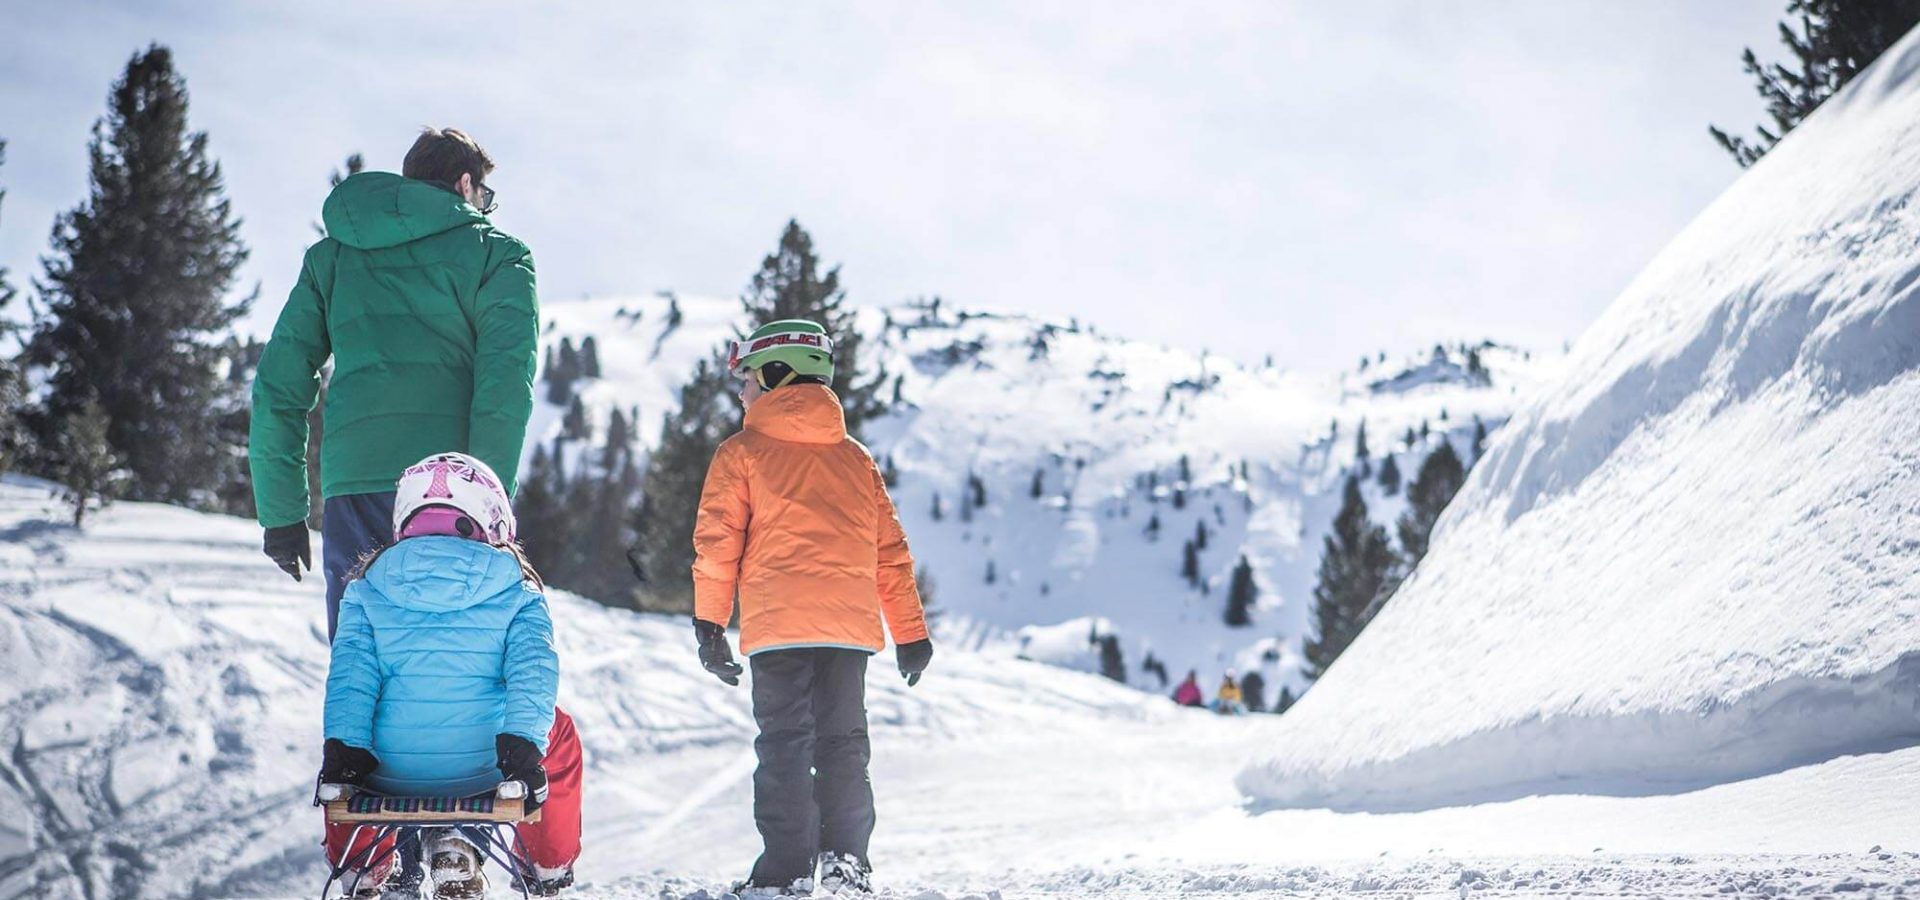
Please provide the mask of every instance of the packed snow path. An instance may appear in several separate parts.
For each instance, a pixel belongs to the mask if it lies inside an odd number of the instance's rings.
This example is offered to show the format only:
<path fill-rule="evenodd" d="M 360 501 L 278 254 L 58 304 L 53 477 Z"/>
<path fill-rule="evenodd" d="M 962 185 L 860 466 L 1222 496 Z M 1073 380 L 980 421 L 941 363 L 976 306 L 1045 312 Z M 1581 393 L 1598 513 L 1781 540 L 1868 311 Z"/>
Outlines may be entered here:
<path fill-rule="evenodd" d="M 1870 754 L 1682 794 L 1638 797 L 1548 796 L 1395 815 L 1245 809 L 1231 779 L 1266 734 L 1265 720 L 1217 718 L 1080 673 L 1002 658 L 944 650 L 927 680 L 909 691 L 879 656 L 870 683 L 880 827 L 873 846 L 882 898 L 1419 895 L 1423 896 L 1702 896 L 1734 893 L 1896 895 L 1920 890 L 1920 819 L 1908 802 L 1920 784 L 1920 750 Z M 83 533 L 68 527 L 45 486 L 0 484 L 0 732 L 0 897 L 311 896 L 321 876 L 310 790 L 325 656 L 317 582 L 291 583 L 259 557 L 252 524 L 155 505 L 121 504 L 93 517 Z M 717 898 L 758 849 L 750 817 L 751 725 L 745 688 L 726 688 L 698 668 L 683 621 L 620 613 L 557 594 L 568 705 L 580 722 L 590 759 L 582 898 Z"/>

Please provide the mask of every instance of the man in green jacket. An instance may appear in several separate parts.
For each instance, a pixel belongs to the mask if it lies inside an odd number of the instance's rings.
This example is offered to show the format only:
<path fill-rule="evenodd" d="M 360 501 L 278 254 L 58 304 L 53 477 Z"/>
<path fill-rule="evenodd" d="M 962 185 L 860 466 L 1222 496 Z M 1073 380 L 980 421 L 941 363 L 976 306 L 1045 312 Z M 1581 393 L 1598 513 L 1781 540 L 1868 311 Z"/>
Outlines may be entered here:
<path fill-rule="evenodd" d="M 316 403 L 322 366 L 332 356 L 320 456 L 324 507 L 322 535 L 330 638 L 347 575 L 362 555 L 391 542 L 395 481 L 406 466 L 435 452 L 460 451 L 476 456 L 496 471 L 512 493 L 532 404 L 538 328 L 534 267 L 527 246 L 489 223 L 494 191 L 484 183 L 494 163 L 470 137 L 455 129 L 427 129 L 405 157 L 402 174 L 365 172 L 343 180 L 323 204 L 325 238 L 311 247 L 259 364 L 253 391 L 250 457 L 258 520 L 265 529 L 265 553 L 297 581 L 312 566 L 306 462 L 309 412 Z"/>

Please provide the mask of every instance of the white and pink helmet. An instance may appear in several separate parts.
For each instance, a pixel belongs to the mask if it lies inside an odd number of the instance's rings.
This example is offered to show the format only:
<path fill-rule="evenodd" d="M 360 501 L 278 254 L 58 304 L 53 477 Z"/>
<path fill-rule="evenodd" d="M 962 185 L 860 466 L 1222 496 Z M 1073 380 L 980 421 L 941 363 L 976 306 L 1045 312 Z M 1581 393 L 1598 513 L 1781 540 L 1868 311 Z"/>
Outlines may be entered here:
<path fill-rule="evenodd" d="M 434 534 L 466 537 L 496 545 L 508 544 L 517 538 L 517 527 L 510 500 L 499 478 L 484 462 L 462 453 L 438 453 L 406 468 L 398 482 L 393 519 L 395 539 Z"/>

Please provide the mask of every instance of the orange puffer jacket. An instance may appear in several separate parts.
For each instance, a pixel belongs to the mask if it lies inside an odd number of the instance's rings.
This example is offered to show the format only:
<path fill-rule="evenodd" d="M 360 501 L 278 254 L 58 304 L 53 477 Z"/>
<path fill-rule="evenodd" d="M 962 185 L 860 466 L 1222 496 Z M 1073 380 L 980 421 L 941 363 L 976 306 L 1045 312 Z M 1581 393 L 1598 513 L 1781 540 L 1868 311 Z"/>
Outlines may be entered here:
<path fill-rule="evenodd" d="M 928 635 L 905 535 L 875 462 L 865 448 L 847 435 L 840 401 L 826 386 L 805 384 L 780 388 L 760 397 L 747 412 L 743 430 L 721 443 L 706 476 L 694 533 L 696 559 L 693 568 L 696 618 L 723 625 L 729 621 L 737 591 L 741 621 L 741 649 L 744 654 L 796 647 L 844 647 L 877 652 L 885 646 L 882 613 L 896 643 L 919 641 Z"/>

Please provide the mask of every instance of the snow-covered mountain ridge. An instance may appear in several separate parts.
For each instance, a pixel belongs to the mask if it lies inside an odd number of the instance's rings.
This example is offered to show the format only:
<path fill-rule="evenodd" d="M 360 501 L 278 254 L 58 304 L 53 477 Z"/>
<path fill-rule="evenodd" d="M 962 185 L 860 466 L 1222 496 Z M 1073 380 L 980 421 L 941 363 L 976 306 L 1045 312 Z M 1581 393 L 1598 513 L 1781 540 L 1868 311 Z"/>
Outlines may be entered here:
<path fill-rule="evenodd" d="M 1342 473 L 1355 464 L 1356 431 L 1364 421 L 1374 467 L 1391 454 L 1407 479 L 1444 436 L 1467 458 L 1477 422 L 1493 430 L 1561 359 L 1488 342 L 1450 344 L 1346 373 L 1301 373 L 1103 335 L 1082 324 L 918 302 L 862 311 L 863 370 L 887 373 L 881 397 L 899 400 L 864 430 L 870 448 L 898 473 L 893 493 L 917 557 L 934 581 L 943 638 L 977 646 L 1004 643 L 1031 657 L 1091 671 L 1100 664 L 1089 634 L 1117 634 L 1132 683 L 1158 691 L 1162 684 L 1139 667 L 1150 652 L 1177 677 L 1197 668 L 1210 689 L 1224 669 L 1263 670 L 1270 691 L 1302 687 L 1297 670 L 1321 542 L 1337 510 Z M 543 307 L 548 347 L 594 339 L 603 377 L 577 383 L 592 420 L 638 405 L 641 439 L 653 443 L 679 383 L 741 324 L 737 300 L 660 296 L 557 301 Z M 1244 553 L 1263 595 L 1250 628 L 1223 624 L 1228 575 Z M 528 444 L 550 444 L 561 431 L 562 407 L 541 405 Z M 1203 523 L 1208 536 L 1199 556 L 1200 588 L 1182 578 L 1183 547 Z M 1368 481 L 1375 520 L 1390 524 L 1405 502 Z"/>
<path fill-rule="evenodd" d="M 1666 247 L 1574 348 L 1564 379 L 1520 408 L 1447 511 L 1420 572 L 1272 738 L 1273 752 L 1240 779 L 1245 790 L 1279 804 L 1373 808 L 1444 803 L 1463 795 L 1670 790 L 1771 772 L 1844 753 L 1920 742 L 1920 384 L 1920 211 L 1920 37 L 1911 34 L 1767 155 Z"/>

